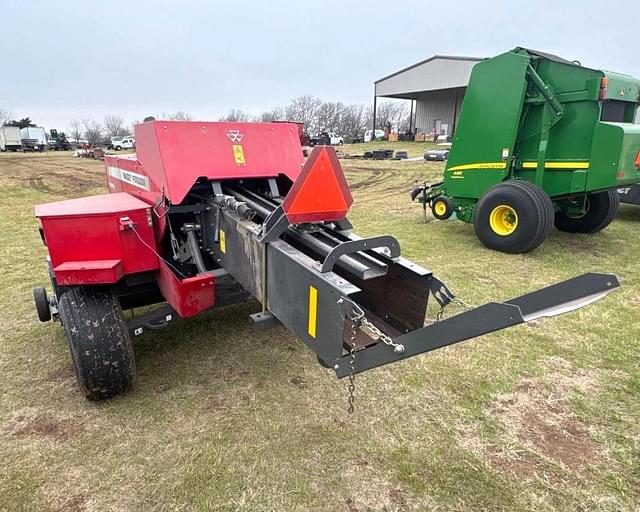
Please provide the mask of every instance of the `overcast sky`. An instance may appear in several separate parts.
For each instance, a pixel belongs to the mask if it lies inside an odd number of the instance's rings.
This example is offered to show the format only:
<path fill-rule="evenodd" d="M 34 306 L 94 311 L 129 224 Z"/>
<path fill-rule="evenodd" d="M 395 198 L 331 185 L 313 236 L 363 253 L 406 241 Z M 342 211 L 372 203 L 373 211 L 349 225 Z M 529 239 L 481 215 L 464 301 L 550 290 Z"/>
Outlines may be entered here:
<path fill-rule="evenodd" d="M 107 114 L 120 114 L 129 122 L 153 114 L 183 110 L 202 120 L 214 120 L 236 107 L 257 114 L 307 92 L 326 100 L 371 104 L 372 81 L 435 54 L 489 57 L 519 45 L 547 51 L 592 67 L 603 68 L 640 76 L 639 7 L 637 0 L 499 1 L 413 1 L 369 0 L 365 2 L 331 1 L 150 0 L 110 2 L 51 0 L 0 0 L 0 108 L 10 108 L 17 117 L 29 116 L 45 128 L 67 129 L 70 119 L 89 117 L 100 120 Z"/>

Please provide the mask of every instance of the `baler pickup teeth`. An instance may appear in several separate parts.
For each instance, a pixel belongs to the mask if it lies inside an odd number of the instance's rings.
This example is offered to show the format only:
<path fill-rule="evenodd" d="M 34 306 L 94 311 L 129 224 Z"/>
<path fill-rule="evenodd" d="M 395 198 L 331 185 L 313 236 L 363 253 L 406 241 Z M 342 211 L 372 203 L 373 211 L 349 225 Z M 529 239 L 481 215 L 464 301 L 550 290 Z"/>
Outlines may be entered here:
<path fill-rule="evenodd" d="M 404 352 L 393 351 L 387 344 L 379 342 L 356 351 L 354 373 L 358 373 L 380 366 L 447 346 L 509 327 L 544 317 L 549 317 L 572 311 L 602 298 L 619 286 L 618 278 L 614 274 L 588 273 L 502 303 L 491 302 L 438 322 L 393 338 L 393 343 L 403 346 Z M 346 377 L 351 373 L 349 354 L 342 356 L 334 368 L 339 378 Z"/>

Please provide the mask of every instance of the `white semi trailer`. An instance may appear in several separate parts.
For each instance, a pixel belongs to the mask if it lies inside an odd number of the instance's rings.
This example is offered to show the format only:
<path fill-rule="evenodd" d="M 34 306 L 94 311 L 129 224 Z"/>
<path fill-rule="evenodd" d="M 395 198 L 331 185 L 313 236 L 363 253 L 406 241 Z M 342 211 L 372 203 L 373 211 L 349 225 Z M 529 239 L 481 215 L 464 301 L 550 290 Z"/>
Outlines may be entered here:
<path fill-rule="evenodd" d="M 17 151 L 22 148 L 21 139 L 21 133 L 20 128 L 11 126 L 2 126 L 0 129 L 0 151 Z"/>

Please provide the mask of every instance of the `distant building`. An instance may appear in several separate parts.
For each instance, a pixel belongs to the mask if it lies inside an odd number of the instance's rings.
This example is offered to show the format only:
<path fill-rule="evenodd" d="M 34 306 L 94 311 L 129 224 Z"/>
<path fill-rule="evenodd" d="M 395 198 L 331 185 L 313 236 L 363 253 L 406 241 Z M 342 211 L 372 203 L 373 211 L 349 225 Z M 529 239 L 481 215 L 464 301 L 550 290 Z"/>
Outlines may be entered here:
<path fill-rule="evenodd" d="M 411 100 L 411 133 L 431 133 L 435 130 L 435 134 L 453 134 L 473 66 L 484 59 L 468 57 L 444 56 L 436 55 L 378 80 L 374 82 L 374 111 L 378 98 L 393 98 Z"/>

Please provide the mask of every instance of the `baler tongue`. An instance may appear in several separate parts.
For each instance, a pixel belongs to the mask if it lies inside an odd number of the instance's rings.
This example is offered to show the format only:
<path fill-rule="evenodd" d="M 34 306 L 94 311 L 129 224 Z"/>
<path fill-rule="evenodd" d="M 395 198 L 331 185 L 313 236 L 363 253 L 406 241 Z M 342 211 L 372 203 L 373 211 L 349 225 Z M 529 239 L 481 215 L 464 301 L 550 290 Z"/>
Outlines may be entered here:
<path fill-rule="evenodd" d="M 345 354 L 335 367 L 338 377 L 343 377 L 463 341 L 509 327 L 544 317 L 551 317 L 583 307 L 602 298 L 619 286 L 618 278 L 613 274 L 588 273 L 502 303 L 491 302 L 456 315 L 395 337 L 379 336 L 384 327 L 377 323 L 372 330 L 365 311 L 352 301 L 348 300 L 343 301 L 345 319 L 350 324 L 350 328 L 375 334 L 367 343 L 360 342 L 355 351 L 355 361 L 351 362 L 351 354 Z M 451 302 L 463 303 L 455 298 L 441 282 L 434 278 L 432 293 L 443 308 Z"/>
<path fill-rule="evenodd" d="M 505 302 L 492 302 L 442 320 L 438 314 L 437 321 L 425 326 L 428 299 L 431 294 L 443 310 L 451 302 L 462 304 L 430 271 L 402 258 L 399 243 L 392 235 L 362 238 L 352 233 L 345 217 L 352 200 L 333 147 L 316 147 L 283 201 L 278 195 L 261 193 L 242 185 L 223 186 L 223 191 L 257 213 L 251 225 L 261 224 L 255 237 L 245 235 L 241 220 L 223 207 L 220 228 L 225 234 L 225 251 L 216 251 L 215 255 L 222 266 L 263 304 L 263 313 L 254 318 L 262 322 L 271 315 L 288 327 L 317 354 L 318 358 L 342 377 L 539 318 L 571 311 L 597 300 L 619 286 L 617 277 L 607 274 L 586 274 Z"/>

